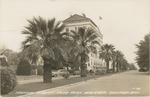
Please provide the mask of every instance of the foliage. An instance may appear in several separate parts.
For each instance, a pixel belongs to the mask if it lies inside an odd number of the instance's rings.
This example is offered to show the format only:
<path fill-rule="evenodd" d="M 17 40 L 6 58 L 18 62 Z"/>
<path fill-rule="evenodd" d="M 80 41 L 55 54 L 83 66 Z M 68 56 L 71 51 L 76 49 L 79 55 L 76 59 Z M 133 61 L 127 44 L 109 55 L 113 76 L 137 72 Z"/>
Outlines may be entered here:
<path fill-rule="evenodd" d="M 137 55 L 136 60 L 138 64 L 141 69 L 143 68 L 147 68 L 145 69 L 149 70 L 149 43 L 150 39 L 149 41 L 150 37 L 150 33 L 146 35 L 145 34 L 144 40 L 142 40 L 138 43 L 140 44 L 136 44 L 137 49 L 138 49 L 136 53 Z"/>
<path fill-rule="evenodd" d="M 96 48 L 97 44 L 98 46 L 100 45 L 99 40 L 99 34 L 92 29 L 89 28 L 87 29 L 83 27 L 82 27 L 77 30 L 79 31 L 71 31 L 73 32 L 69 35 L 73 38 L 73 43 L 74 43 L 73 47 L 71 51 L 72 56 L 74 56 L 74 60 L 80 60 L 81 66 L 81 77 L 85 77 L 86 76 L 86 72 L 87 66 L 86 68 L 86 63 L 89 59 L 88 53 L 89 54 L 91 52 L 96 52 Z"/>
<path fill-rule="evenodd" d="M 29 62 L 25 59 L 20 59 L 20 61 L 17 67 L 17 72 L 16 70 L 17 75 L 30 75 L 31 73 L 31 66 Z"/>
<path fill-rule="evenodd" d="M 0 49 L 0 52 L 5 53 L 3 54 L 7 57 L 7 61 L 10 66 L 15 65 L 16 65 L 20 62 L 19 61 L 18 53 L 13 51 L 9 49 Z"/>
<path fill-rule="evenodd" d="M 134 63 L 130 63 L 129 65 L 129 69 L 132 70 L 137 70 L 136 65 L 135 67 Z"/>
<path fill-rule="evenodd" d="M 101 48 L 100 57 L 106 61 L 107 61 L 111 60 L 113 56 L 113 52 L 115 49 L 114 45 L 110 44 L 104 44 Z"/>
<path fill-rule="evenodd" d="M 57 22 L 55 18 L 49 19 L 51 20 L 46 20 L 42 18 L 41 17 L 37 18 L 34 17 L 32 20 L 28 20 L 29 23 L 28 26 L 24 27 L 26 28 L 23 32 L 23 34 L 27 36 L 23 43 L 22 44 L 23 48 L 22 55 L 30 60 L 31 60 L 32 63 L 36 63 L 39 57 L 43 57 L 42 58 L 44 62 L 44 72 L 43 79 L 44 77 L 44 82 L 52 82 L 52 77 L 51 66 L 53 66 L 55 62 L 62 63 L 62 62 L 67 60 L 67 55 L 66 53 L 61 46 L 64 42 L 62 41 L 66 41 L 67 38 L 66 37 L 65 38 L 66 34 L 62 32 L 65 26 L 66 25 L 63 25 L 61 21 L 59 21 Z"/>
<path fill-rule="evenodd" d="M 17 81 L 15 73 L 12 69 L 8 67 L 4 67 L 0 66 L 0 69 L 1 73 L 0 71 L 1 79 L 1 94 L 7 94 L 14 89 L 17 84 L 17 83 L 16 79 Z"/>
<path fill-rule="evenodd" d="M 110 44 L 103 44 L 105 45 L 101 46 L 100 57 L 101 58 L 105 60 L 107 67 L 107 72 L 109 72 L 109 63 L 113 58 L 114 57 L 113 54 L 115 48 L 114 45 Z"/>
<path fill-rule="evenodd" d="M 103 76 L 106 72 L 106 69 L 104 68 L 98 68 L 100 69 L 96 69 L 95 72 L 96 75 L 102 75 L 103 73 Z"/>
<path fill-rule="evenodd" d="M 110 44 L 104 44 L 101 48 L 100 54 L 100 58 L 104 59 L 106 63 L 107 67 L 107 72 L 109 72 L 109 62 L 112 61 L 113 68 L 113 72 L 117 72 L 116 71 L 118 72 L 120 70 L 127 70 L 128 66 L 128 63 L 124 56 L 124 55 L 121 51 L 117 50 L 116 51 L 114 45 Z M 116 67 L 117 69 L 118 70 L 115 69 Z"/>
<path fill-rule="evenodd" d="M 31 59 L 32 62 L 36 62 L 39 57 L 40 56 L 45 58 L 59 61 L 59 58 L 62 58 L 63 61 L 64 59 L 63 58 L 66 58 L 65 54 L 59 44 L 65 39 L 61 37 L 64 35 L 62 34 L 61 33 L 62 29 L 63 31 L 64 25 L 61 25 L 61 22 L 56 22 L 55 18 L 52 19 L 47 21 L 44 19 L 40 17 L 38 18 L 33 18 L 33 20 L 28 20 L 29 24 L 30 25 L 25 28 L 27 29 L 23 31 L 23 35 L 24 33 L 27 37 L 22 44 L 23 48 L 22 54 L 26 56 Z"/>
<path fill-rule="evenodd" d="M 125 58 L 123 53 L 121 51 L 117 50 L 118 51 L 115 51 L 116 60 L 117 66 L 117 71 L 122 70 L 126 70 L 128 66 L 128 64 L 129 64 Z"/>
<path fill-rule="evenodd" d="M 7 59 L 3 57 L 1 58 L 0 59 L 0 66 L 2 66 L 5 67 L 3 66 L 9 67 L 10 66 L 6 60 Z"/>
<path fill-rule="evenodd" d="M 70 75 L 68 74 L 70 73 L 65 73 L 61 76 L 65 79 L 68 79 Z"/>

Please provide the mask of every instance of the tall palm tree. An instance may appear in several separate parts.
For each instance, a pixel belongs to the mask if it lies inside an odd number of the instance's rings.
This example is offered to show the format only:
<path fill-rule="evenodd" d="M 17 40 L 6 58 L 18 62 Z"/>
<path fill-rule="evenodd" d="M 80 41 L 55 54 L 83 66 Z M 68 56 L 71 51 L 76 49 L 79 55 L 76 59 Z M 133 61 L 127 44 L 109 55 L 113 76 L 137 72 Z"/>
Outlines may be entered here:
<path fill-rule="evenodd" d="M 89 60 L 89 56 L 88 55 L 97 44 L 99 46 L 100 45 L 99 40 L 99 34 L 92 29 L 89 28 L 87 29 L 83 27 L 82 27 L 77 30 L 79 31 L 71 31 L 72 33 L 70 34 L 74 40 L 74 46 L 71 52 L 72 52 L 72 54 L 76 57 L 74 58 L 80 59 L 81 67 L 81 77 L 86 77 L 87 73 L 87 66 L 86 62 Z"/>
<path fill-rule="evenodd" d="M 32 20 L 28 20 L 29 25 L 25 27 L 25 29 L 22 33 L 26 35 L 26 38 L 22 43 L 23 48 L 22 53 L 23 56 L 26 57 L 32 61 L 30 62 L 36 63 L 37 59 L 41 56 L 44 62 L 44 66 L 43 67 L 44 71 L 43 78 L 44 83 L 48 83 L 52 82 L 52 73 L 51 68 L 54 62 L 67 60 L 67 56 L 66 54 L 60 45 L 66 38 L 63 36 L 66 34 L 62 33 L 62 32 L 65 26 L 59 21 L 57 23 L 55 18 L 48 20 L 46 20 L 42 18 L 41 17 L 37 18 L 34 17 Z"/>
<path fill-rule="evenodd" d="M 121 70 L 127 70 L 128 69 L 129 65 L 128 61 L 124 58 L 122 58 L 121 66 Z"/>
<path fill-rule="evenodd" d="M 117 73 L 121 68 L 122 61 L 124 57 L 124 56 L 122 52 L 118 50 L 116 52 L 116 60 L 117 66 L 116 64 L 117 69 Z"/>
<path fill-rule="evenodd" d="M 114 48 L 115 50 L 114 45 L 110 44 L 104 44 L 101 48 L 100 54 L 100 58 L 104 59 L 106 63 L 107 68 L 107 72 L 109 72 L 109 63 L 111 59 L 112 61 L 113 54 Z"/>
<path fill-rule="evenodd" d="M 112 62 L 113 68 L 113 72 L 116 72 L 116 65 L 117 61 L 116 63 L 117 58 L 116 60 L 117 56 L 116 58 L 117 54 L 116 56 L 116 51 L 113 51 L 112 54 Z"/>

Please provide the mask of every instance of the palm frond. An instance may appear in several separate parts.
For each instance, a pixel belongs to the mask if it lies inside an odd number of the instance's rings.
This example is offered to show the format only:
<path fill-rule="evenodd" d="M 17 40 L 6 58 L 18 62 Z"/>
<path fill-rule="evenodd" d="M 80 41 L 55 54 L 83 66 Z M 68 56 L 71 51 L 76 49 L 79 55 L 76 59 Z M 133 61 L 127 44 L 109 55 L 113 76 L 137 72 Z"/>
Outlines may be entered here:
<path fill-rule="evenodd" d="M 82 40 L 82 39 L 79 33 L 79 32 L 71 30 L 71 33 L 68 35 L 71 36 L 73 38 L 75 42 L 80 41 L 78 40 Z"/>
<path fill-rule="evenodd" d="M 54 32 L 54 27 L 56 19 L 54 18 L 50 19 L 52 20 L 48 20 L 48 26 L 49 32 L 48 30 L 49 34 L 53 34 Z"/>
<path fill-rule="evenodd" d="M 66 25 L 62 25 L 60 21 L 56 22 L 55 18 L 53 18 L 47 21 L 48 20 L 44 19 L 41 17 L 35 18 L 35 16 L 32 20 L 28 20 L 29 25 L 25 27 L 25 30 L 21 32 L 26 35 L 26 38 L 22 43 L 23 46 L 22 55 L 28 57 L 33 62 L 35 62 L 38 58 L 40 56 L 44 58 L 45 56 L 48 59 L 55 61 L 60 59 L 63 60 L 67 60 L 67 55 L 65 51 L 62 48 L 60 44 L 63 44 L 60 42 L 63 42 L 69 40 L 69 37 L 68 40 L 65 34 L 67 33 L 61 33 L 63 30 L 65 26 Z M 66 37 L 63 37 L 64 36 Z"/>
<path fill-rule="evenodd" d="M 81 59 L 80 53 L 76 53 L 74 56 L 72 53 L 73 58 L 73 62 L 78 62 L 78 59 L 80 63 L 80 57 Z"/>
<path fill-rule="evenodd" d="M 86 40 L 84 39 L 85 37 L 85 33 L 86 33 L 84 28 L 82 27 L 81 26 L 78 30 L 77 34 L 80 36 L 82 40 Z"/>
<path fill-rule="evenodd" d="M 83 44 L 76 44 L 71 51 L 71 53 L 77 55 L 74 53 L 81 53 L 86 49 L 81 45 Z"/>
<path fill-rule="evenodd" d="M 59 33 L 65 28 L 65 24 L 64 26 L 61 21 L 60 21 L 56 22 L 56 23 L 54 27 L 54 29 L 55 33 Z"/>
<path fill-rule="evenodd" d="M 96 33 L 93 29 L 89 28 L 88 27 L 87 32 L 85 37 L 90 38 L 88 37 L 92 36 L 92 34 Z"/>
<path fill-rule="evenodd" d="M 91 42 L 91 44 L 100 46 L 101 45 L 99 41 L 97 40 L 95 40 Z"/>
<path fill-rule="evenodd" d="M 83 49 L 85 49 L 85 53 L 88 54 L 91 52 L 91 46 L 87 46 Z"/>
<path fill-rule="evenodd" d="M 27 29 L 25 30 L 27 34 L 27 32 L 32 34 L 29 34 L 35 36 L 37 35 L 37 33 L 38 30 L 37 29 L 31 26 L 24 27 Z M 24 35 L 24 32 L 23 33 Z"/>
<path fill-rule="evenodd" d="M 60 47 L 62 46 L 56 45 L 55 46 L 55 47 L 53 51 L 54 51 L 55 55 L 55 59 L 58 61 L 67 61 L 68 60 L 68 56 L 66 52 Z"/>
<path fill-rule="evenodd" d="M 31 43 L 38 40 L 38 38 L 32 36 L 28 36 L 27 35 L 26 40 L 25 39 L 22 43 L 22 45 L 26 45 L 27 43 Z"/>
<path fill-rule="evenodd" d="M 91 42 L 92 41 L 100 38 L 99 35 L 100 34 L 95 33 L 91 34 L 87 39 L 86 42 Z"/>
<path fill-rule="evenodd" d="M 43 45 L 45 46 L 41 49 L 41 56 L 47 58 L 47 59 L 51 59 L 55 60 L 55 56 L 54 58 L 55 54 L 52 48 L 47 45 Z"/>
<path fill-rule="evenodd" d="M 96 47 L 92 45 L 90 45 L 90 51 L 94 53 L 97 53 L 97 47 Z"/>
<path fill-rule="evenodd" d="M 21 32 L 23 33 L 21 34 L 25 34 L 29 35 L 33 34 L 29 31 L 25 30 Z"/>
<path fill-rule="evenodd" d="M 35 42 L 32 44 L 28 45 L 24 45 L 23 47 L 23 51 L 21 53 L 21 57 L 27 58 L 33 62 L 35 62 L 35 60 L 39 57 L 36 57 L 40 55 L 40 49 L 36 49 L 39 47 L 40 47 L 40 42 Z M 33 61 L 33 59 L 34 59 L 34 60 Z"/>

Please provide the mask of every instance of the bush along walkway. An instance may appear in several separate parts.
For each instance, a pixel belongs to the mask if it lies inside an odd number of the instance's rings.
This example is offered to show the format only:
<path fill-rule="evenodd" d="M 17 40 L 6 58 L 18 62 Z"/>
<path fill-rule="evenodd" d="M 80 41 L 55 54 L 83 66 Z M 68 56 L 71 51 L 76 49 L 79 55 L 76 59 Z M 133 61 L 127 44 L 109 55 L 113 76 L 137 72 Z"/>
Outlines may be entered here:
<path fill-rule="evenodd" d="M 53 80 L 53 82 L 51 83 L 35 82 L 33 83 L 22 84 L 18 84 L 14 90 L 15 91 L 10 92 L 9 94 L 3 95 L 1 96 L 4 97 L 14 97 L 22 95 L 26 95 L 27 94 L 36 92 L 48 89 L 55 88 L 61 86 L 70 84 L 79 82 L 84 81 L 90 80 L 91 79 L 95 79 L 100 77 L 113 75 L 115 73 L 107 73 L 109 74 L 101 75 L 87 75 L 87 77 L 71 77 L 68 79 L 61 79 Z"/>

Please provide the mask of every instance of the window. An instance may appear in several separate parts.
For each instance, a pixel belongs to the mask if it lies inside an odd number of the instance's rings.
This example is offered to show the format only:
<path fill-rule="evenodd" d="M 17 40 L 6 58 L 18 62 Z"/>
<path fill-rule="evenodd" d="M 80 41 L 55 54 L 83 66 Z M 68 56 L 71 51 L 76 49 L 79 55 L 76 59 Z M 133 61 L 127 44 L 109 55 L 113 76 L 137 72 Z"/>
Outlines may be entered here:
<path fill-rule="evenodd" d="M 66 32 L 70 31 L 69 30 L 69 28 L 66 28 Z"/>

